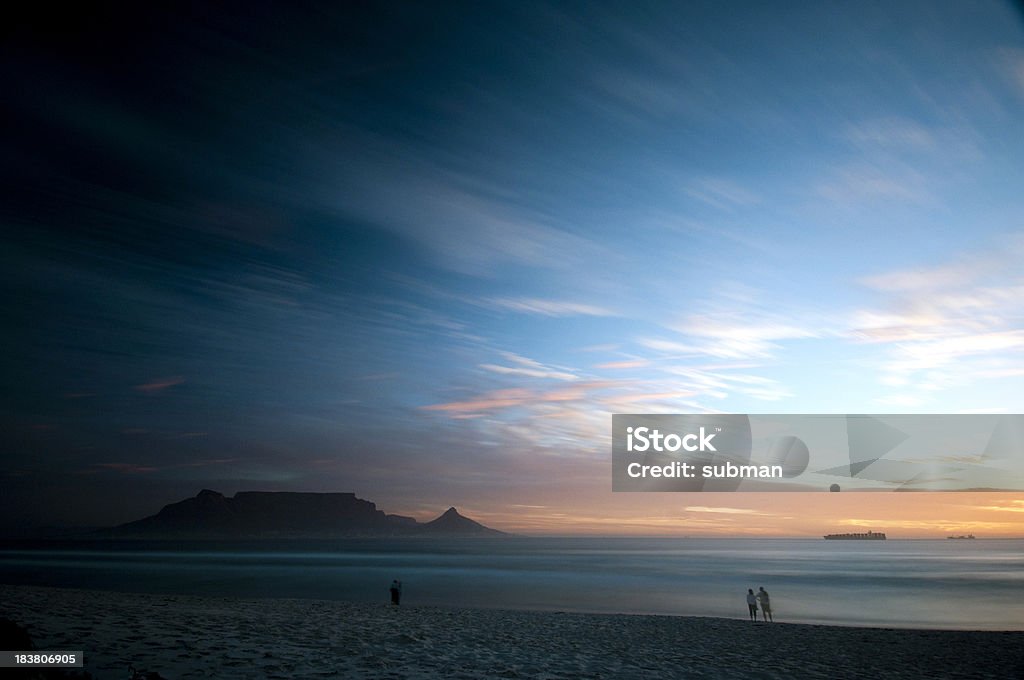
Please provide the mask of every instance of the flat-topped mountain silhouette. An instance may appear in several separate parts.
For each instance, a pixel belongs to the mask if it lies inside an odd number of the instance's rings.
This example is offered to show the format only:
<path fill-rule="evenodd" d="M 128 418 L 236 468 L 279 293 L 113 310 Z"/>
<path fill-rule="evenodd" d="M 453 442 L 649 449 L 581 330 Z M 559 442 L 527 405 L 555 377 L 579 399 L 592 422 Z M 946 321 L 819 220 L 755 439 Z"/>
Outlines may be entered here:
<path fill-rule="evenodd" d="M 99 532 L 104 535 L 127 538 L 286 538 L 361 536 L 470 536 L 501 535 L 505 532 L 489 528 L 459 514 L 454 507 L 433 521 L 421 524 L 413 518 L 384 513 L 372 502 L 358 498 L 352 493 L 263 492 L 256 491 L 240 492 L 229 498 L 218 492 L 204 489 L 196 496 L 166 506 L 154 515 Z"/>

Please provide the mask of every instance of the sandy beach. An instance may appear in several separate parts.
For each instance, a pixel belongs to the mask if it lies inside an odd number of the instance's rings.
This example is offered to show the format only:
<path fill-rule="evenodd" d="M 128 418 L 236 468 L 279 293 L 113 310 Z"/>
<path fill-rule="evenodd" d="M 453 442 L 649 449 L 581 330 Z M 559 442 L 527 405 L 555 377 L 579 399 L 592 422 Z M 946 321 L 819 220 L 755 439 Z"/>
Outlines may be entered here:
<path fill-rule="evenodd" d="M 188 678 L 531 678 L 552 680 L 578 678 L 1024 678 L 1024 632 L 988 632 L 854 628 L 782 623 L 754 624 L 742 619 L 564 613 L 354 604 L 323 600 L 247 599 L 159 595 L 0 585 L 0 614 L 27 627 L 38 649 L 82 649 L 88 670 L 98 679 L 123 678 L 129 663 L 172 680 Z"/>

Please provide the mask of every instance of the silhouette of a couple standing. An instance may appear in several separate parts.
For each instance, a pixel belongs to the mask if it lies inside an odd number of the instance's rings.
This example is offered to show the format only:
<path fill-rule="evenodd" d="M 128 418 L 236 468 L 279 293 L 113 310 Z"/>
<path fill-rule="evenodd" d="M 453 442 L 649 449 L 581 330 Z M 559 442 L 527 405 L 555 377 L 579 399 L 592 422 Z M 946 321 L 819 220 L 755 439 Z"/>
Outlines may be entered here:
<path fill-rule="evenodd" d="M 768 593 L 762 586 L 756 595 L 751 588 L 749 589 L 746 597 L 750 619 L 752 621 L 757 621 L 757 613 L 759 606 L 762 613 L 764 622 L 773 622 L 770 598 Z"/>

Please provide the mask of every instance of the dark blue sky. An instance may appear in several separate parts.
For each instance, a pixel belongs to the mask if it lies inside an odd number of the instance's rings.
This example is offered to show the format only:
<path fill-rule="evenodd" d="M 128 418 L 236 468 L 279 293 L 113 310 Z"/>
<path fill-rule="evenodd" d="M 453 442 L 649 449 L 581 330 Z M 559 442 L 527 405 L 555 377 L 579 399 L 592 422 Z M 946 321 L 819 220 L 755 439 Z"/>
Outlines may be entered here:
<path fill-rule="evenodd" d="M 51 522 L 102 524 L 132 519 L 197 490 L 289 489 L 354 491 L 391 511 L 427 516 L 454 503 L 513 527 L 555 526 L 550 517 L 613 504 L 607 472 L 609 413 L 630 411 L 837 412 L 1020 411 L 1024 365 L 1024 162 L 1024 46 L 1020 13 L 1011 3 L 797 3 L 766 9 L 759 3 L 443 3 L 252 4 L 84 8 L 19 16 L 6 29 L 2 49 L 3 106 L 2 421 L 3 529 Z"/>

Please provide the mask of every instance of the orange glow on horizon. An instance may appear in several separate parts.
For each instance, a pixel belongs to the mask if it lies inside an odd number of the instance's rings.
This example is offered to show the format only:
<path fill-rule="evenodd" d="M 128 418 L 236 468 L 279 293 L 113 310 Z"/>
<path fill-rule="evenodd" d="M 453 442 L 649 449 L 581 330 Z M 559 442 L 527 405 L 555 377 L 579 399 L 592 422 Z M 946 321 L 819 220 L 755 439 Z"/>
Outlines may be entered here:
<path fill-rule="evenodd" d="M 1024 495 L 1004 492 L 861 492 L 839 493 L 784 492 L 766 493 L 607 493 L 573 502 L 565 493 L 549 500 L 535 499 L 528 504 L 493 505 L 486 503 L 467 505 L 460 512 L 488 526 L 514 533 L 541 535 L 744 537 L 820 537 L 827 533 L 866 530 L 884 531 L 890 538 L 935 538 L 972 533 L 978 538 L 1024 538 Z"/>

